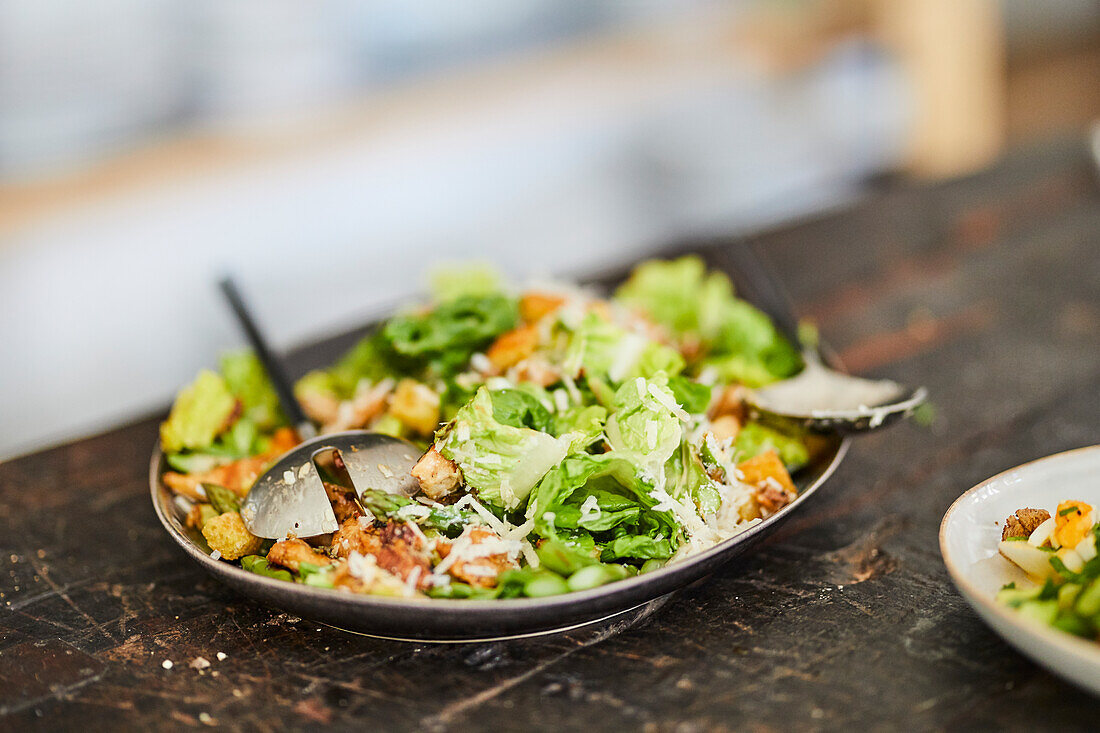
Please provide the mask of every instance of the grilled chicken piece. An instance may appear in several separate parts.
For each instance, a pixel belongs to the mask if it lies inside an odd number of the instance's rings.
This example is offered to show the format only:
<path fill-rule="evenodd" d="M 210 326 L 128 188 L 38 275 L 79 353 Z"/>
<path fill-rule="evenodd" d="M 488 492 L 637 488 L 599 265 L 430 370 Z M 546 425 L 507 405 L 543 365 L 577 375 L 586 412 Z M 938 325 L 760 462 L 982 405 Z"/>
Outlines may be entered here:
<path fill-rule="evenodd" d="M 268 562 L 285 567 L 295 572 L 299 571 L 300 563 L 308 563 L 321 567 L 335 563 L 332 559 L 319 552 L 304 541 L 299 539 L 287 539 L 275 543 L 268 552 L 267 558 Z"/>
<path fill-rule="evenodd" d="M 427 549 L 421 536 L 404 522 L 389 522 L 380 527 L 373 525 L 364 526 L 359 520 L 350 520 L 343 523 L 333 537 L 332 548 L 337 557 L 348 558 L 353 553 L 372 556 L 379 567 L 396 576 L 405 582 L 415 575 L 417 588 L 427 587 L 431 569 Z"/>
<path fill-rule="evenodd" d="M 330 433 L 365 427 L 373 418 L 379 415 L 385 410 L 388 398 L 394 387 L 394 380 L 385 378 L 376 385 L 362 390 L 358 390 L 355 396 L 350 400 L 340 403 L 335 418 L 324 423 L 321 428 L 321 433 Z"/>
<path fill-rule="evenodd" d="M 356 555 L 354 559 L 340 560 L 332 576 L 334 588 L 360 594 L 395 596 L 399 597 L 416 595 L 400 578 L 378 566 L 373 556 L 362 556 Z"/>
<path fill-rule="evenodd" d="M 1001 539 L 1006 540 L 1011 537 L 1029 537 L 1036 528 L 1050 517 L 1050 513 L 1043 509 L 1023 508 L 1006 518 Z"/>
<path fill-rule="evenodd" d="M 458 580 L 480 587 L 495 587 L 500 574 L 506 570 L 518 568 L 518 564 L 506 548 L 500 548 L 501 552 L 477 556 L 477 551 L 471 552 L 469 559 L 456 559 L 447 570 L 450 575 Z M 468 552 L 468 550 L 454 549 L 461 544 L 467 547 L 489 546 L 504 542 L 494 531 L 484 527 L 471 527 L 452 543 L 440 541 L 436 543 L 436 548 L 441 558 L 445 559 L 453 551 Z"/>
<path fill-rule="evenodd" d="M 419 482 L 422 492 L 430 498 L 437 501 L 454 491 L 462 483 L 462 474 L 457 464 L 445 458 L 433 445 L 421 458 L 411 470 L 411 474 Z"/>
<path fill-rule="evenodd" d="M 189 474 L 166 472 L 163 477 L 165 485 L 177 493 L 197 501 L 207 501 L 199 486 L 203 483 L 217 484 L 231 490 L 239 496 L 244 497 L 253 483 L 274 460 L 298 444 L 299 440 L 297 435 L 291 428 L 281 428 L 274 433 L 269 450 L 263 454 L 237 460 L 209 471 Z"/>

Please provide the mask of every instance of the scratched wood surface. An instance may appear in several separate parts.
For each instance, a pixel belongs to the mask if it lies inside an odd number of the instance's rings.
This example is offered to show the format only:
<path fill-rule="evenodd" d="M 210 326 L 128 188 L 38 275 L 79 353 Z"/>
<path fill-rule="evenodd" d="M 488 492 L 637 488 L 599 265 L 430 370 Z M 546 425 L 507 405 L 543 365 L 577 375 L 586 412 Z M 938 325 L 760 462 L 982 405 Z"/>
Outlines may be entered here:
<path fill-rule="evenodd" d="M 1035 457 L 1100 441 L 1100 189 L 1081 144 L 1064 142 L 1016 154 L 987 174 L 930 188 L 888 186 L 854 208 L 755 238 L 789 285 L 801 311 L 815 320 L 852 369 L 929 386 L 937 412 L 931 426 L 904 425 L 861 439 L 830 483 L 757 553 L 686 589 L 639 620 L 530 640 L 458 646 L 395 643 L 353 636 L 256 605 L 231 593 L 193 566 L 162 532 L 149 505 L 145 471 L 157 424 L 154 418 L 0 466 L 0 729 L 168 730 L 210 727 L 255 730 L 334 728 L 556 730 L 989 729 L 1095 729 L 1098 702 L 1015 654 L 980 622 L 953 589 L 939 556 L 936 531 L 943 512 L 958 494 L 989 475 Z M 714 265 L 723 265 L 722 242 L 697 244 Z M 300 354 L 300 364 L 325 358 L 332 346 Z M 200 656 L 212 664 L 202 671 L 188 665 Z"/>

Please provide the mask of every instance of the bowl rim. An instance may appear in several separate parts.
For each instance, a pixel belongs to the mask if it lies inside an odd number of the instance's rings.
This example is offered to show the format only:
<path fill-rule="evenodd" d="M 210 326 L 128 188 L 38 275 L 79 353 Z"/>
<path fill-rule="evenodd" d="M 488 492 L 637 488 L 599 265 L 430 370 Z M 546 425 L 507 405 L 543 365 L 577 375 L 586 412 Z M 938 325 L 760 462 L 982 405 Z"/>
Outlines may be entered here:
<path fill-rule="evenodd" d="M 1035 459 L 1004 470 L 980 482 L 964 492 L 953 501 L 941 520 L 938 536 L 941 556 L 953 582 L 961 593 L 981 615 L 987 615 L 1045 644 L 1052 645 L 1062 652 L 1090 665 L 1100 665 L 1100 644 L 1083 639 L 1022 616 L 1001 604 L 972 582 L 956 561 L 948 548 L 948 527 L 953 514 L 969 501 L 973 495 L 1017 471 L 1030 468 L 1041 463 L 1052 463 L 1093 452 L 1100 458 L 1100 444 L 1063 451 Z M 1016 646 L 1014 642 L 992 624 L 988 624 L 1003 638 Z"/>
<path fill-rule="evenodd" d="M 433 608 L 445 612 L 490 616 L 499 611 L 545 610 L 570 607 L 620 594 L 630 595 L 631 591 L 650 586 L 665 589 L 652 596 L 650 600 L 690 583 L 695 577 L 693 573 L 699 566 L 710 564 L 739 545 L 750 542 L 773 525 L 785 519 L 813 495 L 834 473 L 848 452 L 852 438 L 841 434 L 831 458 L 810 484 L 799 492 L 798 497 L 780 511 L 704 551 L 653 571 L 590 589 L 541 598 L 469 599 L 403 598 L 347 593 L 269 578 L 249 572 L 238 566 L 212 557 L 195 544 L 182 530 L 176 518 L 168 516 L 162 496 L 171 495 L 160 479 L 165 460 L 158 441 L 152 453 L 149 475 L 151 500 L 158 519 L 171 538 L 195 561 L 214 575 L 235 578 L 244 584 L 278 593 L 292 593 L 321 602 L 334 602 L 351 607 L 368 607 L 392 610 Z M 677 576 L 692 576 L 687 581 Z"/>

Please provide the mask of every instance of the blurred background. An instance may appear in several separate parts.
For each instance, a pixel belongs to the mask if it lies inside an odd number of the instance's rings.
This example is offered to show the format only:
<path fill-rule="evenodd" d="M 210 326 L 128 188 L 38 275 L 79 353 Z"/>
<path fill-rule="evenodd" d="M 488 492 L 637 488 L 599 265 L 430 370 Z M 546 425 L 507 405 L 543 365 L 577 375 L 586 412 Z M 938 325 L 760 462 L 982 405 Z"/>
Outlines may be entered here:
<path fill-rule="evenodd" d="M 427 271 L 458 260 L 490 260 L 511 276 L 581 276 L 632 261 L 679 240 L 757 230 L 847 204 L 886 178 L 941 179 L 977 172 L 1011 148 L 1081 132 L 1100 111 L 1100 4 L 1087 0 L 684 0 L 559 2 L 555 0 L 359 0 L 0 0 L 0 458 L 75 437 L 163 407 L 196 370 L 241 340 L 213 285 L 220 272 L 235 272 L 277 345 L 284 348 L 361 324 L 423 288 Z"/>

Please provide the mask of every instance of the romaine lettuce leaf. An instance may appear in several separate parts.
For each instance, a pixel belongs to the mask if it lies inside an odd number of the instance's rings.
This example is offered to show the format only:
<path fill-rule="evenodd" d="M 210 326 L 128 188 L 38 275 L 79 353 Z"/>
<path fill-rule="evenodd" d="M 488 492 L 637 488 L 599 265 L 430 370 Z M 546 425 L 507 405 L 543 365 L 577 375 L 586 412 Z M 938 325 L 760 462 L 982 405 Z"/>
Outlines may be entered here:
<path fill-rule="evenodd" d="M 670 408 L 676 405 L 675 397 L 667 385 L 667 378 L 660 373 L 650 380 L 639 377 L 623 384 L 616 393 L 614 401 L 614 410 L 605 427 L 608 443 L 616 455 L 628 458 L 637 465 L 655 470 L 664 464 L 679 447 L 682 433 L 680 420 Z"/>
<path fill-rule="evenodd" d="M 717 370 L 724 381 L 736 381 L 758 386 L 792 375 L 801 368 L 801 359 L 796 348 L 778 332 L 767 316 L 746 302 L 735 297 L 729 280 L 723 273 L 707 273 L 703 262 L 696 257 L 686 257 L 671 261 L 652 261 L 640 265 L 617 291 L 615 297 L 618 302 L 639 309 L 686 341 L 699 340 L 703 359 L 693 366 L 701 368 L 709 366 Z"/>
<path fill-rule="evenodd" d="M 802 432 L 793 426 L 787 433 L 760 423 L 750 422 L 741 429 L 734 441 L 734 447 L 738 461 L 743 461 L 770 450 L 775 450 L 788 470 L 793 472 L 807 464 L 810 458 L 809 450 Z"/>
<path fill-rule="evenodd" d="M 194 381 L 178 394 L 168 418 L 160 427 L 161 444 L 166 453 L 175 453 L 185 450 L 202 450 L 212 445 L 216 437 L 226 429 L 238 408 L 238 402 L 221 376 L 209 370 L 202 370 Z"/>
<path fill-rule="evenodd" d="M 480 500 L 509 510 L 515 508 L 528 497 L 532 489 L 547 472 L 565 457 L 570 442 L 530 428 L 503 424 L 495 419 L 492 398 L 488 389 L 482 386 L 468 404 L 462 407 L 437 440 L 436 446 L 440 453 L 460 466 L 467 485 L 476 490 Z"/>
<path fill-rule="evenodd" d="M 565 369 L 575 377 L 583 371 L 585 377 L 604 381 L 616 385 L 639 376 L 648 377 L 661 371 L 669 375 L 680 373 L 684 366 L 684 359 L 677 351 L 606 320 L 596 313 L 588 313 L 571 337 L 564 359 Z"/>
<path fill-rule="evenodd" d="M 474 352 L 489 345 L 495 337 L 513 328 L 519 319 L 516 300 L 502 295 L 472 296 L 467 295 L 441 304 L 428 313 L 411 313 L 395 317 L 384 326 L 381 333 L 395 353 L 440 375 L 448 375 L 465 366 Z"/>
<path fill-rule="evenodd" d="M 452 266 L 435 269 L 429 276 L 432 294 L 436 302 L 446 302 L 465 296 L 485 296 L 503 293 L 503 279 L 499 271 L 488 263 L 472 263 L 464 266 Z"/>
<path fill-rule="evenodd" d="M 558 527 L 569 529 L 573 527 L 584 529 L 584 524 L 580 519 L 585 501 L 591 496 L 595 496 L 602 515 L 605 506 L 609 512 L 622 512 L 636 506 L 639 510 L 635 518 L 613 523 L 615 531 L 628 534 L 675 536 L 679 530 L 679 523 L 671 512 L 653 510 L 658 501 L 650 494 L 653 490 L 652 480 L 643 477 L 643 473 L 633 461 L 612 453 L 590 455 L 581 453 L 570 455 L 549 471 L 531 494 L 527 514 L 534 519 L 536 533 L 543 537 L 556 537 Z M 558 524 L 557 515 L 560 510 L 564 524 Z"/>
<path fill-rule="evenodd" d="M 698 257 L 687 256 L 672 261 L 652 260 L 639 265 L 624 284 L 619 287 L 614 296 L 617 301 L 642 311 L 655 321 L 668 327 L 680 335 L 691 334 L 705 340 L 715 337 L 723 318 L 722 308 L 733 298 L 733 287 L 726 276 L 717 272 L 708 273 L 704 264 Z"/>
<path fill-rule="evenodd" d="M 712 396 L 712 390 L 710 386 L 693 381 L 683 376 L 669 377 L 668 386 L 674 396 L 677 403 L 681 405 L 686 412 L 693 414 L 702 414 L 706 412 Z"/>
<path fill-rule="evenodd" d="M 568 435 L 571 439 L 569 453 L 583 452 L 596 443 L 603 437 L 604 424 L 607 418 L 607 410 L 598 404 L 588 406 L 575 406 L 556 414 L 553 420 L 553 433 L 559 437 Z"/>
<path fill-rule="evenodd" d="M 674 546 L 668 538 L 658 537 L 652 537 L 645 535 L 626 535 L 614 539 L 603 547 L 600 558 L 604 562 L 623 559 L 641 560 L 670 558 L 674 552 Z"/>
<path fill-rule="evenodd" d="M 665 465 L 666 489 L 671 496 L 677 499 L 687 496 L 691 498 L 699 514 L 704 517 L 717 511 L 721 507 L 722 497 L 716 484 L 708 476 L 697 448 L 685 440 Z"/>
<path fill-rule="evenodd" d="M 244 417 L 251 421 L 259 431 L 270 431 L 286 422 L 280 408 L 278 396 L 260 360 L 250 351 L 241 351 L 224 355 L 220 361 L 220 371 L 229 389 L 242 403 Z"/>
<path fill-rule="evenodd" d="M 525 427 L 547 433 L 552 432 L 553 420 L 550 412 L 542 402 L 529 391 L 518 389 L 499 389 L 490 391 L 494 419 L 505 425 L 521 428 Z"/>

